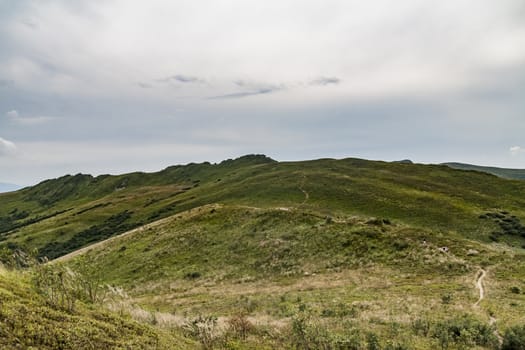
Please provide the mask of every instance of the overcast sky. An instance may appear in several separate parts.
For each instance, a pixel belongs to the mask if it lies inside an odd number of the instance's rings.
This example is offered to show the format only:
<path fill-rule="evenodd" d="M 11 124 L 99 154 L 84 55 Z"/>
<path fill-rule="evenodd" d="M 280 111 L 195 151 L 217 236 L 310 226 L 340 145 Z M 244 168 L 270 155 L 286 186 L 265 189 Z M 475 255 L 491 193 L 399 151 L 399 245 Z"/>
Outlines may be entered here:
<path fill-rule="evenodd" d="M 68 173 L 119 173 L 137 170 L 152 171 L 176 164 L 209 160 L 213 162 L 250 153 L 264 153 L 278 160 L 355 157 L 386 160 L 410 159 L 425 163 L 459 161 L 477 164 L 525 168 L 525 0 L 340 0 L 186 0 L 166 1 L 96 0 L 0 0 L 0 181 L 26 185 Z"/>

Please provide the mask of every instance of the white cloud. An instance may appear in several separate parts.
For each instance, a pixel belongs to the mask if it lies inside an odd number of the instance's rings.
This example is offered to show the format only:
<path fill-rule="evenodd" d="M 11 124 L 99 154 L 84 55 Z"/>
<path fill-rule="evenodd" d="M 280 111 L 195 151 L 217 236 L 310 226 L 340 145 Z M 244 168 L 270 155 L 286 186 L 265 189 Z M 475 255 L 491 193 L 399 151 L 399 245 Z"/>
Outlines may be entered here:
<path fill-rule="evenodd" d="M 56 119 L 54 117 L 44 116 L 32 116 L 26 117 L 25 115 L 23 118 L 17 110 L 11 110 L 6 113 L 6 115 L 9 119 L 11 122 L 24 125 L 33 125 L 45 123 L 54 119 Z"/>
<path fill-rule="evenodd" d="M 513 146 L 509 148 L 511 155 L 515 156 L 521 153 L 525 153 L 525 148 L 519 147 L 521 146 Z"/>
<path fill-rule="evenodd" d="M 310 76 L 334 76 L 346 83 L 337 87 L 340 99 L 352 95 L 390 95 L 394 93 L 460 88 L 474 80 L 479 71 L 521 62 L 525 59 L 525 46 L 513 44 L 525 39 L 525 24 L 514 17 L 519 13 L 520 1 L 461 0 L 439 2 L 408 0 L 343 1 L 306 2 L 298 0 L 286 0 L 261 2 L 238 0 L 219 2 L 211 0 L 179 1 L 77 1 L 73 6 L 65 2 L 29 2 L 11 19 L 6 22 L 6 30 L 14 50 L 6 54 L 0 73 L 24 88 L 68 95 L 101 95 L 144 94 L 144 89 L 136 89 L 136 81 L 144 82 L 182 72 L 170 81 L 180 82 L 181 90 L 199 89 L 201 97 L 229 94 L 229 82 L 236 79 L 273 82 L 286 81 L 307 81 Z M 173 98 L 173 89 L 147 92 L 157 98 Z M 209 81 L 215 91 L 202 91 L 209 88 L 206 84 L 188 84 L 197 81 Z M 39 30 L 20 23 L 19 18 L 26 18 Z M 336 91 L 316 93 L 317 100 Z"/>
<path fill-rule="evenodd" d="M 12 111 L 8 111 L 6 114 L 7 117 L 10 118 L 14 119 L 19 118 L 19 114 L 17 110 L 10 110 Z"/>
<path fill-rule="evenodd" d="M 12 142 L 4 139 L 0 137 L 0 156 L 7 156 L 11 155 L 15 153 L 17 149 L 16 145 Z"/>

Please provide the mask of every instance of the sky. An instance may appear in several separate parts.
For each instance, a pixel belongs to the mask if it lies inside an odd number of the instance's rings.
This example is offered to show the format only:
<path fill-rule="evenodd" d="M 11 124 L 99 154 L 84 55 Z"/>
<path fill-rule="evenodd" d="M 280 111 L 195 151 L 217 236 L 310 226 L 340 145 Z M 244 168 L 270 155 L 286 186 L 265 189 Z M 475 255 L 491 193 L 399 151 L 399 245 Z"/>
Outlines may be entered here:
<path fill-rule="evenodd" d="M 0 0 L 0 182 L 28 185 L 66 174 L 86 173 L 97 174 L 160 170 L 170 165 L 206 161 L 216 162 L 250 153 L 262 153 L 278 160 L 355 157 L 388 161 L 406 159 L 422 163 L 459 162 L 525 169 L 525 2 L 521 0 L 317 0 L 147 0 Z"/>

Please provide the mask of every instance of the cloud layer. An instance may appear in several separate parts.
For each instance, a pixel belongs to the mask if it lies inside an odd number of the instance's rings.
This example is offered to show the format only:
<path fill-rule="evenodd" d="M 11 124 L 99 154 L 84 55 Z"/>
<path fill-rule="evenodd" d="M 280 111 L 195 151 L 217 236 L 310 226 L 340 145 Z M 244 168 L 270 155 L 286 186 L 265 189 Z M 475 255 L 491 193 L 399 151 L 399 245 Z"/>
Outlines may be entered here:
<path fill-rule="evenodd" d="M 423 162 L 457 161 L 524 168 L 522 147 L 509 149 L 509 145 L 522 145 L 525 126 L 525 6 L 522 0 L 420 0 L 320 1 L 278 0 L 259 1 L 235 0 L 220 2 L 213 0 L 176 1 L 148 0 L 68 1 L 64 0 L 0 2 L 0 133 L 17 144 L 17 157 L 2 157 L 0 181 L 25 184 L 76 169 L 99 169 L 113 162 L 115 171 L 167 165 L 156 154 L 161 154 L 172 163 L 189 160 L 176 151 L 177 157 L 168 157 L 172 145 L 180 145 L 198 160 L 228 158 L 246 153 L 266 153 L 278 159 L 356 156 L 379 159 L 411 159 Z M 85 155 L 79 158 L 68 152 L 58 152 L 60 159 L 50 157 L 48 144 L 59 145 Z M 123 156 L 121 151 L 144 144 L 144 151 L 133 158 Z M 107 152 L 94 151 L 97 144 L 107 145 Z M 5 155 L 7 142 L 2 138 Z"/>
<path fill-rule="evenodd" d="M 17 148 L 13 142 L 6 140 L 0 137 L 0 156 L 10 156 L 12 155 L 16 152 Z"/>

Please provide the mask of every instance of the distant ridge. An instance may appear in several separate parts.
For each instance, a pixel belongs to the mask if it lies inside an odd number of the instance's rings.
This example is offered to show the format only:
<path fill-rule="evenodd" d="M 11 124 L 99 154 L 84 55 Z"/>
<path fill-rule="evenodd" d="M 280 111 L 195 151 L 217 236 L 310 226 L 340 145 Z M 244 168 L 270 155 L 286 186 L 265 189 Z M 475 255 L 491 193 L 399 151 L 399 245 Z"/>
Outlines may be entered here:
<path fill-rule="evenodd" d="M 21 188 L 21 186 L 15 185 L 16 184 L 4 183 L 0 183 L 0 193 L 15 191 Z"/>
<path fill-rule="evenodd" d="M 511 179 L 525 180 L 525 169 L 515 169 L 492 167 L 480 166 L 462 163 L 453 162 L 441 163 L 454 169 L 465 170 L 470 170 L 488 173 L 502 178 Z"/>

